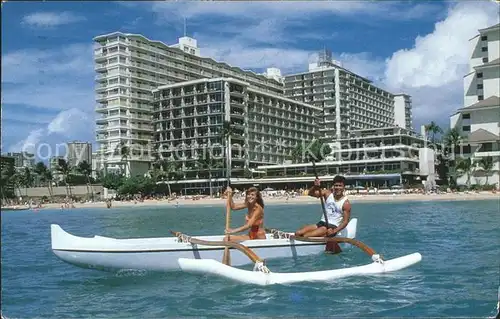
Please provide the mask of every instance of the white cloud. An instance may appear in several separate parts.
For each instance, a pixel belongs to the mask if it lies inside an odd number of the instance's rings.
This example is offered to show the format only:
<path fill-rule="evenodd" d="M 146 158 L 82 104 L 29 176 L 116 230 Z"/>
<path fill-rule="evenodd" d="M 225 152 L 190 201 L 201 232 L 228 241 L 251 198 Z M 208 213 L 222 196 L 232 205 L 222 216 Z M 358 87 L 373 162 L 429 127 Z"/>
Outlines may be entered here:
<path fill-rule="evenodd" d="M 377 85 L 383 85 L 382 81 L 383 81 L 382 75 L 384 71 L 385 67 L 385 63 L 382 59 L 374 57 L 371 53 L 367 52 L 361 53 L 339 53 L 338 58 L 341 62 L 343 67 L 370 80 L 374 81 Z"/>
<path fill-rule="evenodd" d="M 4 123 L 8 125 L 2 126 L 3 140 L 10 148 L 19 150 L 28 140 L 31 144 L 36 138 L 38 143 L 55 144 L 72 139 L 86 138 L 93 140 L 93 118 L 95 102 L 92 46 L 88 44 L 67 44 L 61 47 L 48 50 L 38 50 L 32 49 L 9 52 L 4 55 L 2 61 L 2 103 Z M 22 136 L 20 132 L 25 132 L 28 136 Z"/>
<path fill-rule="evenodd" d="M 433 120 L 438 121 L 441 125 L 448 126 L 448 116 L 457 108 L 462 106 L 463 77 L 466 73 L 469 54 L 468 39 L 477 34 L 478 29 L 498 23 L 497 11 L 499 6 L 489 2 L 463 2 L 461 3 L 452 3 L 441 20 L 435 23 L 435 28 L 431 33 L 417 37 L 413 47 L 399 50 L 386 59 L 377 58 L 366 52 L 362 53 L 335 52 L 334 57 L 342 62 L 344 67 L 373 81 L 378 85 L 395 93 L 405 92 L 413 96 L 415 129 L 418 125 Z M 203 54 L 244 68 L 260 69 L 273 66 L 281 68 L 285 73 L 305 70 L 310 59 L 316 55 L 312 52 L 278 45 L 254 46 L 256 41 L 253 41 L 243 33 L 244 36 L 236 34 L 231 38 L 224 41 L 219 37 L 199 36 Z M 262 19 L 274 13 L 274 8 L 278 8 L 279 4 L 273 4 L 269 6 L 263 5 L 262 9 Z M 253 27 L 256 40 L 261 36 L 265 39 L 270 36 L 264 33 L 273 31 Z M 417 15 L 417 11 L 428 13 L 428 9 L 417 6 L 408 14 Z M 195 9 L 187 10 L 187 15 L 201 14 L 202 10 L 195 5 Z M 246 15 L 242 8 L 231 8 L 234 14 Z M 281 7 L 286 12 L 296 12 L 294 8 Z M 313 9 L 304 7 L 304 16 Z M 258 26 L 265 26 L 264 20 L 260 20 Z M 248 15 L 255 13 L 247 7 Z M 298 34 L 291 34 L 287 36 L 297 38 Z M 345 9 L 356 10 L 355 6 Z"/>
<path fill-rule="evenodd" d="M 32 153 L 40 160 L 55 154 L 64 155 L 64 152 L 61 152 L 61 145 L 73 140 L 92 140 L 91 138 L 94 134 L 94 126 L 93 119 L 87 114 L 77 109 L 73 108 L 68 110 L 62 111 L 58 114 L 47 124 L 33 129 L 29 132 L 27 137 L 9 147 L 9 152 L 24 151 Z M 7 132 L 7 140 L 11 137 Z"/>
<path fill-rule="evenodd" d="M 211 57 L 213 59 L 246 69 L 264 69 L 267 67 L 277 67 L 283 70 L 295 70 L 303 67 L 313 53 L 305 50 L 295 49 L 284 50 L 277 48 L 258 48 L 244 47 L 243 43 L 227 42 L 225 44 L 213 45 L 201 48 L 203 56 Z"/>
<path fill-rule="evenodd" d="M 31 153 L 35 153 L 36 149 L 36 147 L 40 142 L 44 134 L 44 130 L 42 129 L 36 129 L 32 131 L 31 131 L 25 139 L 13 145 L 9 148 L 9 152 L 17 152 L 22 151 Z"/>
<path fill-rule="evenodd" d="M 48 50 L 38 49 L 28 49 L 9 52 L 2 56 L 2 83 L 34 83 L 34 76 L 39 84 L 50 81 L 58 80 L 57 76 L 73 76 L 77 77 L 93 73 L 93 68 L 88 66 L 93 65 L 93 52 L 92 45 L 86 44 L 67 44 L 62 47 Z"/>
<path fill-rule="evenodd" d="M 498 23 L 498 4 L 483 1 L 471 2 L 466 1 L 451 5 L 446 16 L 443 20 L 436 23 L 433 32 L 426 35 L 417 37 L 412 48 L 399 50 L 387 59 L 384 74 L 384 83 L 391 91 L 403 91 L 413 96 L 414 118 L 419 125 L 434 120 L 446 127 L 449 125 L 448 117 L 458 108 L 463 106 L 463 77 L 467 72 L 470 53 L 468 40 L 477 34 L 479 29 Z"/>
<path fill-rule="evenodd" d="M 318 14 L 355 15 L 364 14 L 382 19 L 393 19 L 404 20 L 421 18 L 436 10 L 436 6 L 427 4 L 420 4 L 415 6 L 409 7 L 402 2 L 392 1 L 383 2 L 375 1 L 371 2 L 363 1 L 318 1 L 314 2 L 304 1 L 291 3 L 276 1 L 278 2 L 212 2 L 191 1 L 187 2 L 155 2 L 151 4 L 144 4 L 148 6 L 151 5 L 151 10 L 169 19 L 167 22 L 172 21 L 172 16 L 183 17 L 188 19 L 206 16 L 223 16 L 240 19 L 243 18 L 260 21 L 268 19 L 279 19 L 286 18 L 292 20 L 299 18 L 307 20 L 311 15 Z"/>
<path fill-rule="evenodd" d="M 79 22 L 85 20 L 85 18 L 81 16 L 76 15 L 70 12 L 37 12 L 29 14 L 23 17 L 22 23 L 33 27 L 42 28 L 47 28 Z"/>
<path fill-rule="evenodd" d="M 47 128 L 48 134 L 52 134 L 57 133 L 69 137 L 73 137 L 79 133 L 86 130 L 90 130 L 93 126 L 93 122 L 91 118 L 87 114 L 76 108 L 72 108 L 61 112 L 48 124 Z"/>
<path fill-rule="evenodd" d="M 387 84 L 392 87 L 439 87 L 453 82 L 462 78 L 466 71 L 469 55 L 468 40 L 477 34 L 478 29 L 498 23 L 498 15 L 494 4 L 486 2 L 463 2 L 451 8 L 445 20 L 436 23 L 434 31 L 428 35 L 416 37 L 414 48 L 398 50 L 388 59 L 385 74 Z"/>

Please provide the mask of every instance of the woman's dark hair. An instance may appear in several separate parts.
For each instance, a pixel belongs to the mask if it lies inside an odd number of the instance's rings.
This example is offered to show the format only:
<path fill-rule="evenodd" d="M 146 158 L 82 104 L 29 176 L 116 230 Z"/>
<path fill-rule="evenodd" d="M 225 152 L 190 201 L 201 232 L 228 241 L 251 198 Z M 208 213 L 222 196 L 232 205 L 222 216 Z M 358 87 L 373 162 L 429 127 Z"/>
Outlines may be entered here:
<path fill-rule="evenodd" d="M 256 192 L 256 201 L 263 209 L 264 207 L 264 202 L 262 196 L 262 195 L 259 189 L 255 187 L 249 187 L 251 188 L 247 189 L 245 195 L 248 195 L 249 193 Z M 246 199 L 245 197 L 245 201 L 246 203 Z"/>
<path fill-rule="evenodd" d="M 345 185 L 346 183 L 345 184 L 346 180 L 345 177 L 338 175 L 334 177 L 333 181 L 334 185 L 336 183 L 341 183 Z"/>

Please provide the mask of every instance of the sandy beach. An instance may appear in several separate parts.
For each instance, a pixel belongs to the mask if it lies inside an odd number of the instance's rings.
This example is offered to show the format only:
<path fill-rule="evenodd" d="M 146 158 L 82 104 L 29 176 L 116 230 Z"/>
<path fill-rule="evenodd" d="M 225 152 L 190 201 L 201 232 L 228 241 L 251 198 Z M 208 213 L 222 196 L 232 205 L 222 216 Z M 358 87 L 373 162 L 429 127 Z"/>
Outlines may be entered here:
<path fill-rule="evenodd" d="M 347 195 L 352 203 L 361 202 L 400 202 L 423 201 L 455 201 L 478 200 L 500 200 L 500 195 L 489 192 L 481 192 L 477 193 L 473 192 L 465 193 L 423 194 L 391 194 L 377 195 L 373 194 L 367 195 Z M 156 206 L 164 206 L 168 207 L 196 205 L 199 206 L 211 206 L 218 205 L 223 206 L 226 200 L 219 198 L 213 199 L 205 198 L 194 200 L 191 198 L 177 198 L 179 199 L 169 201 L 165 200 L 124 201 L 112 201 L 112 207 L 133 207 Z M 264 197 L 266 205 L 301 204 L 316 204 L 320 201 L 315 198 L 307 196 L 288 197 Z M 74 203 L 75 208 L 106 208 L 106 202 L 88 202 L 86 203 Z M 61 204 L 55 203 L 45 204 L 40 209 L 48 209 L 61 208 Z M 235 203 L 244 199 L 236 199 Z"/>

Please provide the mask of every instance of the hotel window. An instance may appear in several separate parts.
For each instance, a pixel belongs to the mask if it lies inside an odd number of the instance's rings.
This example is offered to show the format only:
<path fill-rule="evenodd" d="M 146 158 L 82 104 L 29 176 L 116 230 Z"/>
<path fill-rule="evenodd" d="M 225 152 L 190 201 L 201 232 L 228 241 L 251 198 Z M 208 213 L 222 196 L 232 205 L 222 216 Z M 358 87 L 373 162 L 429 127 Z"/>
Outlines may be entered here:
<path fill-rule="evenodd" d="M 481 36 L 481 41 L 487 41 L 487 37 L 488 36 L 485 35 Z"/>
<path fill-rule="evenodd" d="M 462 115 L 462 119 L 470 119 L 470 115 L 471 114 L 467 113 Z"/>
<path fill-rule="evenodd" d="M 488 47 L 483 47 L 481 48 L 482 52 L 488 52 Z"/>
<path fill-rule="evenodd" d="M 478 99 L 479 101 L 484 100 L 484 96 L 482 95 L 478 95 Z"/>
<path fill-rule="evenodd" d="M 482 62 L 485 63 L 487 63 L 489 61 L 488 57 L 484 57 L 483 59 L 482 57 Z"/>
<path fill-rule="evenodd" d="M 471 128 L 470 125 L 465 125 L 467 126 L 463 126 L 462 129 L 463 132 L 470 132 Z"/>
<path fill-rule="evenodd" d="M 483 73 L 482 72 L 478 72 L 476 76 L 478 78 L 483 78 Z"/>
<path fill-rule="evenodd" d="M 477 89 L 483 89 L 483 84 L 477 84 Z"/>

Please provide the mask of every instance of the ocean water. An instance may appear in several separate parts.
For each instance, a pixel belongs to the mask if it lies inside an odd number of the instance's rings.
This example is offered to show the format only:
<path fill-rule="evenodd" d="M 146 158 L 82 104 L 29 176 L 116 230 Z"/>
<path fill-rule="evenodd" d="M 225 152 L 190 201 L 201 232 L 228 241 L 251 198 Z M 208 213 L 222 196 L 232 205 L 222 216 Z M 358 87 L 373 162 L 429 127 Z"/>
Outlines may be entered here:
<path fill-rule="evenodd" d="M 424 256 L 420 263 L 404 270 L 389 274 L 346 278 L 332 282 L 306 283 L 262 287 L 240 284 L 222 278 L 178 272 L 168 273 L 150 273 L 143 271 L 134 271 L 111 273 L 77 268 L 56 258 L 50 250 L 50 223 L 56 223 L 71 233 L 82 236 L 136 237 L 169 236 L 170 229 L 196 235 L 223 234 L 225 213 L 222 206 L 200 207 L 187 206 L 98 209 L 87 209 L 2 212 L 1 301 L 2 314 L 8 318 L 153 318 L 178 317 L 216 318 L 293 317 L 493 317 L 496 313 L 497 294 L 500 283 L 500 209 L 498 201 L 458 201 L 454 202 L 353 203 L 353 217 L 358 218 L 358 238 L 388 259 L 419 251 Z M 301 258 L 296 262 L 284 259 L 270 261 L 268 267 L 275 272 L 324 270 L 370 263 L 369 258 L 360 251 L 354 250 L 337 256 L 323 254 Z M 269 205 L 266 209 L 266 226 L 292 231 L 304 224 L 317 222 L 321 215 L 320 205 L 299 205 L 292 203 L 281 205 Z M 232 227 L 243 224 L 243 213 L 232 212 Z"/>

